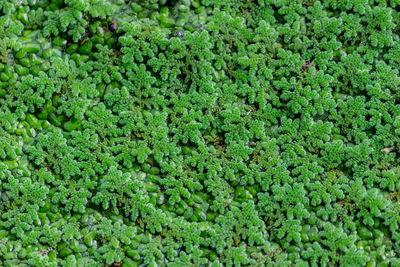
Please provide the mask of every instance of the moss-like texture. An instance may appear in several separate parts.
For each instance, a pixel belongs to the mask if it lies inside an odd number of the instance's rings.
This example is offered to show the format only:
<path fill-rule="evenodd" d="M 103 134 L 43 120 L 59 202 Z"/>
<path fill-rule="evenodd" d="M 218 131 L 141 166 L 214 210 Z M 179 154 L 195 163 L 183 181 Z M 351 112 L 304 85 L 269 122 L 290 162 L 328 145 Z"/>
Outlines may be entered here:
<path fill-rule="evenodd" d="M 130 0 L 0 0 L 0 266 L 211 266 L 400 266 L 400 76 L 400 0 Z"/>

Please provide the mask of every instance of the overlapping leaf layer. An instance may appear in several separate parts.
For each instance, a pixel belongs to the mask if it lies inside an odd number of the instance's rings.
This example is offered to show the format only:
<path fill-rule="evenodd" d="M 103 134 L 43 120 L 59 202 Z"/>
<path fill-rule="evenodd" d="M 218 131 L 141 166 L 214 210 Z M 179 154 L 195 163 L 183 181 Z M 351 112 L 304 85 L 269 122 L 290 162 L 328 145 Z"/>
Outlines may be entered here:
<path fill-rule="evenodd" d="M 400 266 L 400 75 L 400 0 L 135 0 L 2 0 L 0 5 L 0 261 L 2 266 L 310 266 Z"/>

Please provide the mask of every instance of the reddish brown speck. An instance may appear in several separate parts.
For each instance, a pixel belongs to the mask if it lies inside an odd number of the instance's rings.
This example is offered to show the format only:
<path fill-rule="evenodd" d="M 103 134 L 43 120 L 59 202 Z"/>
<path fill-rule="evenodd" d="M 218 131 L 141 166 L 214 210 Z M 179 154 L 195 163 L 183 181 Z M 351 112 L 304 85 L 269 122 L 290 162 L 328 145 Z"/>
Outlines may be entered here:
<path fill-rule="evenodd" d="M 109 30 L 113 32 L 117 30 L 118 26 L 117 22 L 115 18 L 112 18 L 112 23 L 109 27 Z"/>

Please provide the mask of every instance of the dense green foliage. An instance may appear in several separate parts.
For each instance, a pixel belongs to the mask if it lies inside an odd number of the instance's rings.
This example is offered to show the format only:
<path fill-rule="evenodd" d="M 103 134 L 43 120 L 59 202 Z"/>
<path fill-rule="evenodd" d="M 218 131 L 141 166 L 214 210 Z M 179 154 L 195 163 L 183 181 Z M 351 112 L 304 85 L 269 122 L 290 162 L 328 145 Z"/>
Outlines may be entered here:
<path fill-rule="evenodd" d="M 2 0 L 0 6 L 0 266 L 7 266 L 280 266 L 400 266 L 400 0 L 87 0 Z"/>

